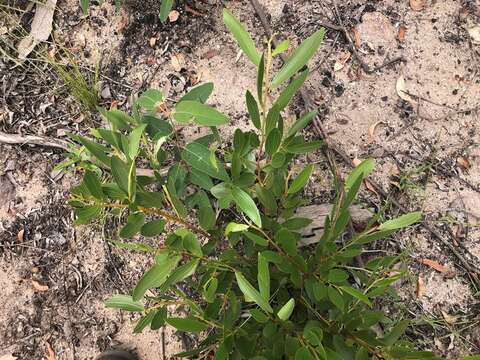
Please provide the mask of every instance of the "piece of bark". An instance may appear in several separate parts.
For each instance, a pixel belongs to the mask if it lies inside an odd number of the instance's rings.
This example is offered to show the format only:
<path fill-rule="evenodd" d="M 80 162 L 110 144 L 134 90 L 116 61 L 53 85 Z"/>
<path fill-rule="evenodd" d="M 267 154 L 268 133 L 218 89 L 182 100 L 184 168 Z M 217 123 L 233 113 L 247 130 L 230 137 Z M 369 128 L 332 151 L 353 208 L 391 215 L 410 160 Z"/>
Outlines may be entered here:
<path fill-rule="evenodd" d="M 302 239 L 298 242 L 298 246 L 301 247 L 317 243 L 323 235 L 325 219 L 331 213 L 333 206 L 332 204 L 321 204 L 317 205 L 312 205 L 301 207 L 297 210 L 295 216 L 298 217 L 308 218 L 312 220 L 312 223 L 301 231 Z M 352 205 L 350 209 L 351 220 L 355 228 L 360 229 L 364 228 L 373 215 L 372 212 L 357 205 Z"/>
<path fill-rule="evenodd" d="M 62 140 L 49 138 L 40 136 L 28 135 L 23 136 L 16 134 L 11 134 L 0 132 L 0 143 L 11 144 L 30 144 L 48 147 L 58 148 L 66 150 L 70 149 L 69 148 L 68 143 Z"/>
<path fill-rule="evenodd" d="M 36 45 L 47 40 L 51 33 L 53 26 L 53 18 L 57 0 L 47 0 L 43 5 L 40 1 L 36 3 L 36 11 L 32 23 L 30 33 L 24 38 L 20 42 L 17 47 L 18 55 L 19 59 L 26 59 L 28 55 L 32 52 Z"/>

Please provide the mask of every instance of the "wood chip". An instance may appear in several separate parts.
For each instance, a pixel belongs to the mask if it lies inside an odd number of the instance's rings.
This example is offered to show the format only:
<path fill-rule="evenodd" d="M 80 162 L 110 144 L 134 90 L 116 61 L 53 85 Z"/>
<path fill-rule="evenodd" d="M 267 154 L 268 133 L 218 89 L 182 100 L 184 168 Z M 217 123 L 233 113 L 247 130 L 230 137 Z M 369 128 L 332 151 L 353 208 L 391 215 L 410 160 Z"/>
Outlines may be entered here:
<path fill-rule="evenodd" d="M 149 43 L 150 47 L 154 48 L 156 43 L 156 39 L 157 40 L 155 37 L 151 37 L 153 38 L 150 38 Z"/>
<path fill-rule="evenodd" d="M 446 273 L 448 270 L 445 266 L 433 260 L 425 258 L 423 258 L 419 260 L 419 262 L 430 267 L 431 268 L 441 273 Z"/>
<path fill-rule="evenodd" d="M 56 6 L 57 0 L 48 0 L 43 4 L 37 1 L 35 14 L 31 26 L 30 34 L 21 40 L 17 48 L 19 59 L 26 59 L 28 55 L 32 52 L 36 45 L 47 40 L 50 36 L 53 26 L 52 27 L 54 13 Z"/>
<path fill-rule="evenodd" d="M 49 286 L 48 285 L 44 285 L 40 284 L 38 281 L 31 279 L 32 285 L 35 289 L 36 290 L 40 292 L 44 292 L 48 290 L 49 288 Z"/>
<path fill-rule="evenodd" d="M 425 290 L 425 286 L 423 278 L 420 276 L 419 276 L 417 281 L 416 294 L 417 299 L 422 297 L 424 294 Z"/>
<path fill-rule="evenodd" d="M 177 10 L 174 10 L 170 11 L 170 12 L 168 16 L 170 22 L 172 23 L 177 21 L 180 15 L 180 14 Z"/>
<path fill-rule="evenodd" d="M 416 11 L 420 11 L 424 9 L 426 4 L 426 0 L 410 0 L 409 3 L 412 10 Z"/>

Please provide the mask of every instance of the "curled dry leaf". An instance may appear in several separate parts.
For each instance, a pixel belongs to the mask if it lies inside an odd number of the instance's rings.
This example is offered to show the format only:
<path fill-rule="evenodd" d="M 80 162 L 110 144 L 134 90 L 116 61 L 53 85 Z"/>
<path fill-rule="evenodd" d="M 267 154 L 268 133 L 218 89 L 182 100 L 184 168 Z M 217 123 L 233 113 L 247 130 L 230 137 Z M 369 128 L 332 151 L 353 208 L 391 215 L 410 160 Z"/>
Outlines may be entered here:
<path fill-rule="evenodd" d="M 417 281 L 416 294 L 417 299 L 422 297 L 424 295 L 425 289 L 425 284 L 423 278 L 420 276 L 419 276 Z"/>
<path fill-rule="evenodd" d="M 378 126 L 383 124 L 384 125 L 386 124 L 382 121 L 378 121 L 374 123 L 369 127 L 369 135 L 372 140 L 375 136 L 375 131 Z"/>
<path fill-rule="evenodd" d="M 416 11 L 420 11 L 424 9 L 426 5 L 426 0 L 410 0 L 410 6 L 412 10 Z"/>
<path fill-rule="evenodd" d="M 419 260 L 419 262 L 430 267 L 431 268 L 439 272 L 444 273 L 448 271 L 448 269 L 443 265 L 433 260 L 425 258 L 423 258 Z"/>
<path fill-rule="evenodd" d="M 173 22 L 177 21 L 180 15 L 180 14 L 177 10 L 174 10 L 170 11 L 170 12 L 168 16 L 170 22 Z"/>
<path fill-rule="evenodd" d="M 350 52 L 346 52 L 341 54 L 340 55 L 336 60 L 334 66 L 334 71 L 338 71 L 342 69 L 350 58 L 351 57 L 351 53 Z"/>
<path fill-rule="evenodd" d="M 396 91 L 398 96 L 402 99 L 406 101 L 411 103 L 415 103 L 415 101 L 408 93 L 406 89 L 406 84 L 403 75 L 402 75 L 397 78 L 396 85 Z"/>
<path fill-rule="evenodd" d="M 52 347 L 49 342 L 46 342 L 47 348 L 47 353 L 45 355 L 47 360 L 56 360 L 56 356 L 54 351 Z"/>
<path fill-rule="evenodd" d="M 48 285 L 43 285 L 41 284 L 37 281 L 32 279 L 31 281 L 34 288 L 36 290 L 40 292 L 48 291 L 49 287 Z"/>
<path fill-rule="evenodd" d="M 401 25 L 400 26 L 398 30 L 398 40 L 403 43 L 405 40 L 406 30 L 407 30 L 405 26 Z"/>

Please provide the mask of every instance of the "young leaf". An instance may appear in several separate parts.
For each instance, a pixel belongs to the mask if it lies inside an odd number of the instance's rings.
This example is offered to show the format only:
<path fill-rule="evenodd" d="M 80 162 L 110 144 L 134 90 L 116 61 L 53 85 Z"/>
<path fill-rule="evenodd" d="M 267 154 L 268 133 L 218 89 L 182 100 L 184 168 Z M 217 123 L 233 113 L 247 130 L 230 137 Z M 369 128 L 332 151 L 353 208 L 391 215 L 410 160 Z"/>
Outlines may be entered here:
<path fill-rule="evenodd" d="M 96 174 L 89 170 L 87 170 L 84 175 L 84 179 L 83 180 L 88 190 L 93 197 L 100 200 L 104 197 L 101 184 Z"/>
<path fill-rule="evenodd" d="M 253 124 L 257 129 L 260 129 L 261 127 L 260 115 L 258 105 L 255 99 L 249 90 L 247 90 L 246 95 L 246 103 L 249 114 Z"/>
<path fill-rule="evenodd" d="M 184 318 L 167 318 L 166 321 L 168 324 L 180 331 L 187 332 L 199 332 L 204 331 L 208 329 L 207 323 L 201 322 L 192 316 Z"/>
<path fill-rule="evenodd" d="M 201 245 L 197 237 L 197 236 L 192 233 L 188 232 L 183 236 L 183 240 L 185 249 L 196 256 L 201 257 L 203 256 Z"/>
<path fill-rule="evenodd" d="M 401 321 L 385 336 L 383 340 L 386 345 L 390 346 L 394 345 L 397 340 L 401 337 L 407 328 L 409 326 L 410 322 L 409 320 L 404 320 L 402 321 Z"/>
<path fill-rule="evenodd" d="M 278 318 L 284 321 L 288 320 L 293 312 L 295 305 L 295 301 L 292 297 L 278 312 L 277 314 Z"/>
<path fill-rule="evenodd" d="M 233 199 L 242 212 L 244 212 L 258 227 L 262 227 L 262 223 L 259 211 L 255 203 L 248 193 L 237 187 L 232 187 L 232 193 Z"/>
<path fill-rule="evenodd" d="M 228 236 L 230 233 L 235 232 L 241 232 L 246 230 L 250 227 L 248 225 L 244 224 L 240 224 L 232 222 L 231 222 L 226 226 L 225 231 L 225 236 Z"/>
<path fill-rule="evenodd" d="M 199 263 L 200 259 L 194 259 L 181 266 L 174 270 L 168 278 L 160 288 L 159 291 L 162 292 L 166 291 L 170 287 L 175 284 L 189 277 L 194 274 Z"/>
<path fill-rule="evenodd" d="M 89 6 L 90 4 L 90 0 L 80 0 L 80 5 L 85 16 L 86 14 L 87 16 Z"/>
<path fill-rule="evenodd" d="M 378 227 L 378 230 L 382 231 L 393 230 L 401 229 L 411 225 L 420 221 L 422 217 L 422 213 L 420 212 L 413 212 L 411 213 L 405 214 L 395 219 L 389 220 L 382 224 Z"/>
<path fill-rule="evenodd" d="M 187 123 L 193 118 L 194 122 L 198 125 L 205 126 L 216 126 L 226 124 L 229 122 L 229 118 L 212 107 L 197 101 L 188 100 L 177 103 L 175 112 L 174 116 L 177 121 L 181 123 Z"/>
<path fill-rule="evenodd" d="M 140 231 L 144 223 L 145 218 L 143 214 L 144 213 L 135 213 L 128 216 L 127 222 L 120 232 L 120 236 L 124 238 L 130 238 L 132 237 Z"/>
<path fill-rule="evenodd" d="M 280 111 L 277 105 L 276 104 L 272 105 L 272 106 L 268 112 L 266 120 L 265 131 L 265 135 L 268 136 L 271 131 L 275 128 L 276 128 L 278 120 L 280 116 Z"/>
<path fill-rule="evenodd" d="M 104 303 L 107 308 L 115 308 L 133 312 L 140 312 L 144 311 L 144 305 L 137 301 L 134 301 L 131 296 L 118 294 L 113 296 L 105 301 Z"/>
<path fill-rule="evenodd" d="M 142 136 L 147 125 L 146 124 L 142 124 L 137 127 L 130 133 L 129 140 L 129 144 L 128 155 L 131 160 L 134 160 L 138 154 L 140 142 Z"/>
<path fill-rule="evenodd" d="M 260 294 L 248 281 L 240 272 L 235 272 L 237 283 L 240 289 L 247 299 L 251 299 L 263 310 L 268 313 L 273 313 L 273 310 L 269 304 Z"/>
<path fill-rule="evenodd" d="M 363 302 L 369 306 L 370 306 L 371 308 L 372 304 L 368 297 L 358 290 L 349 286 L 340 286 L 340 289 L 345 292 L 357 299 Z"/>
<path fill-rule="evenodd" d="M 282 135 L 279 129 L 278 128 L 274 128 L 269 134 L 266 141 L 265 148 L 267 154 L 269 155 L 273 155 L 278 149 L 280 145 L 282 137 Z"/>
<path fill-rule="evenodd" d="M 128 128 L 129 124 L 135 123 L 134 122 L 133 118 L 126 113 L 122 111 L 117 109 L 107 110 L 101 107 L 97 107 L 97 109 L 100 113 L 112 126 L 113 130 L 122 130 Z M 103 129 L 96 129 L 99 130 L 105 130 Z"/>
<path fill-rule="evenodd" d="M 157 107 L 163 100 L 163 94 L 158 90 L 154 89 L 150 89 L 146 91 L 139 97 L 138 102 L 138 104 L 143 108 L 151 112 L 155 112 L 157 111 Z"/>
<path fill-rule="evenodd" d="M 262 54 L 258 67 L 257 72 L 257 96 L 260 103 L 261 104 L 263 104 L 263 99 L 262 101 L 263 93 L 263 86 L 265 67 L 265 63 L 264 54 Z"/>
<path fill-rule="evenodd" d="M 190 91 L 177 101 L 181 102 L 189 100 L 193 101 L 197 101 L 203 103 L 205 103 L 213 91 L 214 85 L 213 83 L 209 82 L 196 86 L 189 90 Z"/>
<path fill-rule="evenodd" d="M 153 330 L 157 330 L 161 328 L 165 323 L 165 321 L 167 317 L 167 311 L 166 307 L 162 307 L 157 310 L 151 322 L 151 329 Z"/>
<path fill-rule="evenodd" d="M 260 295 L 268 302 L 270 298 L 270 274 L 269 269 L 268 262 L 259 251 L 258 256 L 258 272 L 257 279 L 259 287 Z"/>
<path fill-rule="evenodd" d="M 276 56 L 288 50 L 288 49 L 290 42 L 288 39 L 286 39 L 276 46 L 272 53 L 272 56 Z"/>
<path fill-rule="evenodd" d="M 301 171 L 293 181 L 288 189 L 288 194 L 293 194 L 303 189 L 304 187 L 307 183 L 310 177 L 313 170 L 313 165 L 309 164 L 306 168 Z"/>
<path fill-rule="evenodd" d="M 250 35 L 245 29 L 243 25 L 237 20 L 229 10 L 225 9 L 223 11 L 223 19 L 225 24 L 232 34 L 236 40 L 238 44 L 245 54 L 252 62 L 254 65 L 258 66 L 260 61 L 260 56 Z"/>
<path fill-rule="evenodd" d="M 338 269 L 333 269 L 329 271 L 328 276 L 328 281 L 334 283 L 339 283 L 343 282 L 347 280 L 349 276 L 348 273 L 342 270 Z"/>
<path fill-rule="evenodd" d="M 269 319 L 268 315 L 267 315 L 262 311 L 257 308 L 255 308 L 250 310 L 250 313 L 255 320 L 260 323 L 266 323 Z"/>
<path fill-rule="evenodd" d="M 299 74 L 282 92 L 278 98 L 275 103 L 278 107 L 280 111 L 284 109 L 289 103 L 294 96 L 301 87 L 305 81 L 308 75 L 308 68 Z"/>
<path fill-rule="evenodd" d="M 322 41 L 325 33 L 323 28 L 316 32 L 300 44 L 295 50 L 281 69 L 274 78 L 271 83 L 272 87 L 275 88 L 288 79 L 304 66 L 316 52 Z"/>
<path fill-rule="evenodd" d="M 136 301 L 143 297 L 143 296 L 148 289 L 153 288 L 159 287 L 165 282 L 167 278 L 173 270 L 177 265 L 180 259 L 180 256 L 171 256 L 167 251 L 157 256 L 156 264 L 145 273 L 140 280 L 134 289 L 132 299 Z"/>
<path fill-rule="evenodd" d="M 143 225 L 141 229 L 141 234 L 144 236 L 149 237 L 156 236 L 163 232 L 164 228 L 166 224 L 165 220 L 158 219 L 160 220 L 154 220 Z"/>
<path fill-rule="evenodd" d="M 287 134 L 287 138 L 291 136 L 293 136 L 299 131 L 306 127 L 315 117 L 317 115 L 317 111 L 312 111 L 302 115 L 296 122 L 292 125 Z"/>
<path fill-rule="evenodd" d="M 160 21 L 164 24 L 167 19 L 169 14 L 173 6 L 173 1 L 175 0 L 162 0 L 159 14 Z"/>
<path fill-rule="evenodd" d="M 138 321 L 136 325 L 133 330 L 133 333 L 138 334 L 136 333 L 141 333 L 145 328 L 147 326 L 151 323 L 155 315 L 155 311 L 151 311 L 146 315 L 142 316 Z"/>

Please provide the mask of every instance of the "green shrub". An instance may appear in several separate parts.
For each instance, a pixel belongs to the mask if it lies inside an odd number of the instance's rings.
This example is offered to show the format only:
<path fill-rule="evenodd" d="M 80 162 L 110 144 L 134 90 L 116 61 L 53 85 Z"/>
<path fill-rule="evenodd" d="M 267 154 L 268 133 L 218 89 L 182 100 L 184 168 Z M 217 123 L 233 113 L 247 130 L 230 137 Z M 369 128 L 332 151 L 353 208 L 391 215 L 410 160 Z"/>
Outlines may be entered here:
<path fill-rule="evenodd" d="M 168 323 L 180 331 L 199 334 L 199 346 L 179 356 L 226 359 L 434 359 L 432 353 L 416 351 L 402 337 L 409 321 L 396 321 L 375 310 L 376 299 L 391 292 L 390 284 L 403 275 L 392 267 L 400 259 L 390 256 L 369 258 L 363 268 L 354 265 L 354 259 L 362 253 L 362 246 L 381 239 L 420 220 L 421 213 L 410 213 L 356 233 L 350 226 L 349 210 L 365 177 L 374 169 L 373 160 L 366 160 L 347 177 L 344 188 L 339 189 L 331 214 L 327 217 L 323 235 L 317 244 L 299 248 L 300 233 L 312 220 L 295 216 L 295 210 L 309 201 L 301 196 L 313 172 L 312 163 L 299 170 L 292 166 L 293 159 L 321 148 L 322 141 L 306 141 L 300 133 L 314 118 L 314 112 L 304 114 L 290 122 L 281 114 L 308 76 L 307 63 L 317 50 L 323 38 L 324 30 L 317 31 L 292 52 L 287 62 L 274 75 L 273 58 L 288 48 L 288 41 L 273 50 L 270 40 L 260 53 L 249 35 L 235 18 L 225 9 L 224 21 L 245 54 L 257 68 L 256 94 L 246 91 L 246 105 L 254 131 L 235 130 L 232 145 L 223 141 L 216 127 L 229 123 L 228 117 L 206 103 L 214 84 L 206 83 L 194 88 L 174 104 L 157 90 L 150 90 L 132 100 L 131 114 L 116 110 L 100 110 L 110 125 L 110 129 L 92 129 L 93 140 L 78 136 L 72 137 L 83 146 L 73 153 L 70 162 L 85 170 L 82 183 L 73 189 L 70 204 L 75 208 L 76 224 L 85 224 L 111 215 L 126 220 L 117 234 L 124 239 L 163 236 L 165 241 L 156 249 L 140 242 L 113 240 L 121 248 L 152 253 L 155 263 L 141 278 L 131 294 L 115 295 L 106 301 L 107 306 L 141 314 L 134 332 L 140 332 L 148 326 L 154 330 Z M 174 123 L 210 127 L 210 133 L 187 144 L 179 143 Z M 175 314 L 169 314 L 168 305 L 177 305 Z M 278 96 L 273 98 L 274 90 L 282 87 Z"/>

